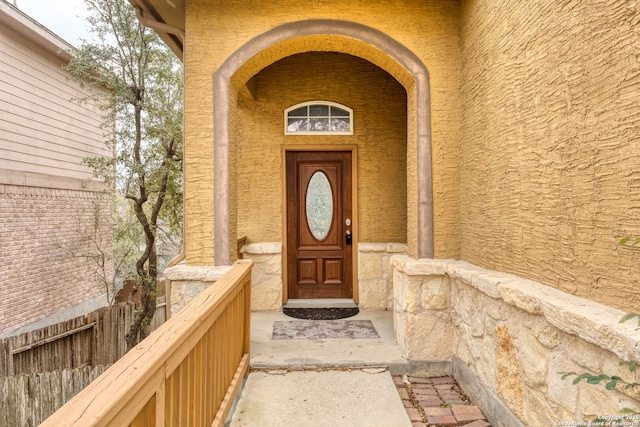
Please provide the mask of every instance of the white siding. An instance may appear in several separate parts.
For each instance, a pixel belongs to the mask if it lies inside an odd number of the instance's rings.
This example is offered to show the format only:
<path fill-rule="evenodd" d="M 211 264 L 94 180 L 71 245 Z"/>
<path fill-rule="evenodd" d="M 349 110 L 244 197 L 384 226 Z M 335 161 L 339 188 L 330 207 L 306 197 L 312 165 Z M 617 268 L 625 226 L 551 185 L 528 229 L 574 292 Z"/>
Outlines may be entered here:
<path fill-rule="evenodd" d="M 87 89 L 68 79 L 68 74 L 62 67 L 63 61 L 7 29 L 0 27 L 0 170 L 9 170 L 84 180 L 91 178 L 91 169 L 81 164 L 84 158 L 99 155 L 109 155 L 104 144 L 103 131 L 100 127 L 101 111 L 92 103 L 79 104 L 76 100 L 85 96 Z M 4 179 L 0 171 L 0 183 Z"/>

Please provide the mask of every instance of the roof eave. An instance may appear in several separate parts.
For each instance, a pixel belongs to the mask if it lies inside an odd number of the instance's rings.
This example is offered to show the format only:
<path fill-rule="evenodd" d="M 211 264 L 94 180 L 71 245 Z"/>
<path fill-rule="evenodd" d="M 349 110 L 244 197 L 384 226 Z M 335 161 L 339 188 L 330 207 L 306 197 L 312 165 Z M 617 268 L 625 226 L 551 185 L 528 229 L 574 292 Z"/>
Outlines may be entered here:
<path fill-rule="evenodd" d="M 70 44 L 30 17 L 12 5 L 3 0 L 0 0 L 0 26 L 5 26 L 26 39 L 32 42 L 46 51 L 62 59 L 65 63 L 69 62 L 72 56 L 71 54 L 75 48 Z"/>
<path fill-rule="evenodd" d="M 153 29 L 171 50 L 182 60 L 184 49 L 184 39 L 185 17 L 184 0 L 129 0 L 130 4 L 135 8 L 142 12 L 142 16 L 137 14 L 138 18 L 142 24 Z"/>

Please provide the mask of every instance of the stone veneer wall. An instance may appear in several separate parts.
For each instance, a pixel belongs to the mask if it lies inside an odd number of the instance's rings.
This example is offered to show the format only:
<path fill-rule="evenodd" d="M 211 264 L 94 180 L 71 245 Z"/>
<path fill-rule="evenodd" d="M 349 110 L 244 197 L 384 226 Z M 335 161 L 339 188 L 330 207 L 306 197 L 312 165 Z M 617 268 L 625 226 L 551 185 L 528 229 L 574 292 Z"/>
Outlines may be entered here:
<path fill-rule="evenodd" d="M 251 259 L 254 263 L 252 271 L 252 284 L 251 307 L 251 311 L 270 310 L 278 310 L 282 308 L 283 294 L 282 265 L 282 244 L 279 242 L 268 242 L 264 243 L 257 243 L 245 244 L 241 249 L 244 259 Z"/>
<path fill-rule="evenodd" d="M 164 275 L 168 281 L 169 297 L 168 303 L 170 307 L 171 316 L 183 308 L 192 300 L 227 273 L 231 268 L 231 266 L 212 267 L 208 266 L 188 266 L 183 262 L 174 266 L 164 269 Z"/>
<path fill-rule="evenodd" d="M 616 415 L 623 406 L 640 410 L 640 395 L 632 391 L 605 390 L 604 385 L 572 384 L 572 379 L 562 380 L 559 372 L 586 372 L 618 375 L 629 382 L 638 380 L 621 362 L 640 359 L 640 333 L 631 322 L 619 324 L 624 312 L 569 294 L 539 283 L 512 275 L 483 269 L 465 262 L 446 260 L 413 260 L 403 256 L 394 256 L 392 260 L 394 272 L 394 329 L 404 357 L 413 360 L 433 362 L 451 361 L 453 372 L 463 388 L 491 419 L 493 426 L 506 425 L 549 426 L 559 422 L 576 422 L 589 421 L 600 415 Z"/>
<path fill-rule="evenodd" d="M 359 307 L 364 310 L 391 310 L 393 306 L 392 273 L 390 260 L 393 255 L 406 254 L 406 244 L 396 243 L 358 243 L 358 271 Z M 254 263 L 252 274 L 252 310 L 278 310 L 282 308 L 283 292 L 282 267 L 282 244 L 278 242 L 249 243 L 242 247 L 241 252 L 245 259 L 251 259 Z"/>
<path fill-rule="evenodd" d="M 407 245 L 400 243 L 358 243 L 357 247 L 358 251 L 358 276 L 359 308 L 365 310 L 393 310 L 393 274 L 390 260 L 392 255 L 407 254 Z"/>

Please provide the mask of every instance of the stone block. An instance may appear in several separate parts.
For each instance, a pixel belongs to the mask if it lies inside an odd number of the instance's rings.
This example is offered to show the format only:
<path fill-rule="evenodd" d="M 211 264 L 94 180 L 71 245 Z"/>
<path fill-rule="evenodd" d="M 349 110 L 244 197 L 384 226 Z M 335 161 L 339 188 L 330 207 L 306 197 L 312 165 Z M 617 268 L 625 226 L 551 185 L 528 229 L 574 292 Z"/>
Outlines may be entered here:
<path fill-rule="evenodd" d="M 553 426 L 561 420 L 561 422 L 569 422 L 586 421 L 583 419 L 578 420 L 578 418 L 572 413 L 554 403 L 547 400 L 544 394 L 538 391 L 533 391 L 528 394 L 528 408 L 524 420 L 528 426 Z"/>
<path fill-rule="evenodd" d="M 362 310 L 386 310 L 390 308 L 389 303 L 389 298 L 391 291 L 391 287 L 388 281 L 383 279 L 371 280 L 359 283 L 359 305 Z"/>
<path fill-rule="evenodd" d="M 470 318 L 471 336 L 478 338 L 483 336 L 485 331 L 485 314 L 483 310 L 479 310 L 476 314 Z"/>
<path fill-rule="evenodd" d="M 591 372 L 597 372 L 600 368 L 600 362 L 603 356 L 606 351 L 601 348 L 572 335 L 569 335 L 566 340 L 566 346 L 567 356 L 574 362 L 581 367 Z"/>
<path fill-rule="evenodd" d="M 438 276 L 430 276 L 425 278 L 422 284 L 421 301 L 422 310 L 443 310 L 449 308 L 449 296 L 450 292 L 449 283 L 444 277 Z"/>
<path fill-rule="evenodd" d="M 391 242 L 386 244 L 385 251 L 389 253 L 390 254 L 406 254 L 407 252 L 407 245 L 404 243 L 402 243 Z"/>
<path fill-rule="evenodd" d="M 590 385 L 585 383 L 580 385 L 577 404 L 582 419 L 591 420 L 602 415 L 613 415 L 618 413 L 622 406 L 618 406 L 620 402 L 615 401 L 611 391 L 607 391 L 602 385 Z"/>
<path fill-rule="evenodd" d="M 495 329 L 496 378 L 497 394 L 509 407 L 514 414 L 522 419 L 524 412 L 524 390 L 521 377 L 520 364 L 515 347 L 511 338 L 507 325 L 498 325 Z"/>
<path fill-rule="evenodd" d="M 575 335 L 602 348 L 608 349 L 623 360 L 636 359 L 640 354 L 640 349 L 635 347 L 640 338 L 640 331 L 635 330 L 633 325 L 620 325 L 619 321 L 624 314 L 622 311 L 593 302 L 586 299 L 573 296 L 552 288 L 545 288 L 546 297 L 541 303 L 545 317 L 548 322 L 564 332 Z"/>
<path fill-rule="evenodd" d="M 547 397 L 551 404 L 562 407 L 571 414 L 575 413 L 576 409 L 578 391 L 578 387 L 572 384 L 572 378 L 561 379 L 562 375 L 559 373 L 566 372 L 573 372 L 577 371 L 576 366 L 569 358 L 567 354 L 561 351 L 554 351 L 549 355 L 549 361 L 547 377 L 547 382 L 548 386 Z"/>
<path fill-rule="evenodd" d="M 531 289 L 531 281 L 524 280 L 520 281 L 515 280 L 508 283 L 504 283 L 499 287 L 500 297 L 507 303 L 523 310 L 531 314 L 540 314 L 542 311 L 539 294 L 536 289 Z"/>
<path fill-rule="evenodd" d="M 282 275 L 282 256 L 278 254 L 279 255 L 274 255 L 270 257 L 266 263 L 265 268 L 265 273 L 271 275 Z"/>
<path fill-rule="evenodd" d="M 183 294 L 185 298 L 185 302 L 188 303 L 199 295 L 208 287 L 213 283 L 208 282 L 196 281 L 191 282 L 183 282 Z"/>
<path fill-rule="evenodd" d="M 488 316 L 497 321 L 504 321 L 509 318 L 510 312 L 509 305 L 504 303 L 498 299 L 492 298 L 485 294 L 484 303 L 484 310 Z"/>
<path fill-rule="evenodd" d="M 556 347 L 560 344 L 561 333 L 558 329 L 546 322 L 542 321 L 538 321 L 533 328 L 533 332 L 537 339 L 546 347 L 552 349 Z"/>
<path fill-rule="evenodd" d="M 171 307 L 170 307 L 172 315 L 175 314 L 183 308 L 214 282 L 192 281 L 175 281 L 171 283 Z"/>
<path fill-rule="evenodd" d="M 251 298 L 251 309 L 255 311 L 264 310 L 278 310 L 282 305 L 282 291 L 283 287 L 281 278 L 279 276 L 275 276 L 258 283 L 252 283 Z"/>
<path fill-rule="evenodd" d="M 607 351 L 602 351 L 601 356 L 602 366 L 601 371 L 609 375 L 616 375 L 620 377 L 625 381 L 629 383 L 640 382 L 639 376 L 640 374 L 640 367 L 636 368 L 635 372 L 630 371 L 628 364 L 619 365 L 623 361 L 613 354 Z M 617 389 L 623 394 L 637 401 L 630 406 L 640 407 L 640 391 L 638 387 L 626 389 L 622 386 L 618 386 Z"/>
<path fill-rule="evenodd" d="M 377 253 L 360 253 L 358 264 L 358 280 L 377 279 L 382 278 L 383 276 L 382 260 L 380 255 Z"/>
<path fill-rule="evenodd" d="M 408 315 L 404 327 L 404 345 L 401 349 L 405 358 L 412 360 L 437 361 L 451 360 L 453 352 L 453 328 L 451 324 L 435 317 L 424 315 Z"/>
<path fill-rule="evenodd" d="M 541 344 L 533 334 L 527 331 L 521 331 L 517 352 L 519 356 L 525 384 L 530 387 L 543 389 L 546 384 L 547 370 L 547 363 L 549 351 L 545 346 Z"/>
<path fill-rule="evenodd" d="M 393 269 L 391 263 L 391 255 L 387 254 L 383 255 L 382 255 L 381 259 L 382 271 L 382 277 L 386 279 L 389 279 L 393 277 Z"/>
<path fill-rule="evenodd" d="M 252 269 L 251 275 L 252 275 L 251 279 L 252 283 L 259 283 L 263 281 L 265 279 L 266 275 L 265 269 L 263 263 L 257 262 L 254 259 L 254 265 Z"/>
<path fill-rule="evenodd" d="M 412 260 L 405 262 L 403 270 L 407 275 L 414 276 L 444 276 L 448 270 L 448 265 L 452 260 L 426 259 L 421 259 L 419 260 Z"/>
<path fill-rule="evenodd" d="M 471 340 L 467 338 L 471 334 L 466 333 L 460 329 L 456 329 L 456 335 L 460 337 L 455 340 L 454 353 L 455 355 L 466 364 L 471 365 L 475 368 L 474 356 L 470 349 Z"/>
<path fill-rule="evenodd" d="M 387 252 L 388 244 L 389 243 L 378 243 L 360 242 L 358 245 L 358 250 L 360 253 L 381 252 Z"/>
<path fill-rule="evenodd" d="M 171 303 L 171 308 L 170 306 L 171 314 L 173 315 L 180 311 L 184 306 L 185 304 L 183 296 L 182 282 L 172 282 L 171 285 L 170 299 Z"/>
<path fill-rule="evenodd" d="M 262 242 L 260 243 L 254 243 L 246 244 L 242 247 L 241 252 L 245 254 L 259 255 L 260 254 L 278 254 L 282 253 L 282 242 Z"/>

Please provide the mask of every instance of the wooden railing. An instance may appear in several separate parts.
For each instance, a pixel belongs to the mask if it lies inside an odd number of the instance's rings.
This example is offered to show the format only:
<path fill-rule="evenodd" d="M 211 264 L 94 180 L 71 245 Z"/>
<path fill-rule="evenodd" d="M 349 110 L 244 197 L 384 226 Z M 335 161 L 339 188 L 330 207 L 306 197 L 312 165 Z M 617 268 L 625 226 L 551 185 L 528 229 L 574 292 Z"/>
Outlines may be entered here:
<path fill-rule="evenodd" d="M 223 426 L 234 398 L 249 368 L 250 322 L 250 286 L 252 261 L 237 264 L 224 276 L 207 289 L 187 306 L 129 352 L 98 378 L 40 425 L 48 427 L 71 426 Z"/>

